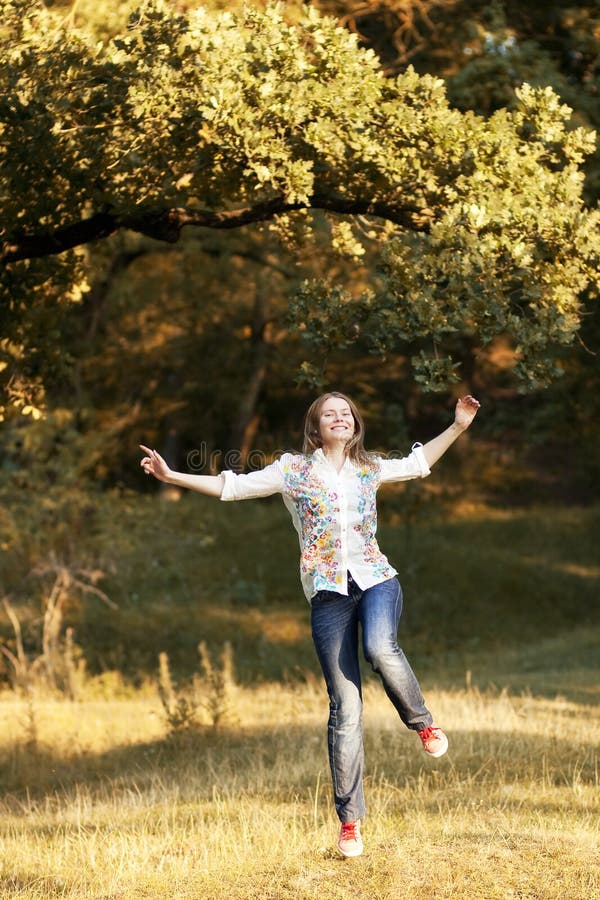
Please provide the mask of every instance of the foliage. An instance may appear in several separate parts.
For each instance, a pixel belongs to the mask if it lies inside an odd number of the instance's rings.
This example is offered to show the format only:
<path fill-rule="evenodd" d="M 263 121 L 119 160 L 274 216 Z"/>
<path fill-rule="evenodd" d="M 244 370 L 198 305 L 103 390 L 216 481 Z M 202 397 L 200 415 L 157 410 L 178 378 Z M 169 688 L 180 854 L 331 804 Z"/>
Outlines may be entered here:
<path fill-rule="evenodd" d="M 176 241 L 185 225 L 227 229 L 318 208 L 335 218 L 330 237 L 332 249 L 358 259 L 370 243 L 381 251 L 380 276 L 372 292 L 352 299 L 345 316 L 368 309 L 371 349 L 378 353 L 416 341 L 416 370 L 423 383 L 435 386 L 453 363 L 439 364 L 453 335 L 466 333 L 486 344 L 500 333 L 510 335 L 518 356 L 518 373 L 526 385 L 541 384 L 551 376 L 553 348 L 570 342 L 579 325 L 581 292 L 597 287 L 598 215 L 582 203 L 582 163 L 595 147 L 592 134 L 569 126 L 569 111 L 550 89 L 522 87 L 514 111 L 499 111 L 488 120 L 450 107 L 441 80 L 411 71 L 386 79 L 376 57 L 335 21 L 306 6 L 296 25 L 286 22 L 281 5 L 216 14 L 202 8 L 180 12 L 156 1 L 131 16 L 127 31 L 101 42 L 74 27 L 72 21 L 27 0 L 2 0 L 0 196 L 5 215 L 1 237 L 5 267 L 0 288 L 5 339 L 4 378 L 14 387 L 20 411 L 32 414 L 42 401 L 43 377 L 52 361 L 50 349 L 36 341 L 36 325 L 86 291 L 84 257 L 65 254 L 126 227 L 166 242 Z M 337 330 L 339 285 L 333 282 L 323 308 L 326 325 Z M 369 237 L 361 234 L 360 215 Z"/>
<path fill-rule="evenodd" d="M 502 107 L 513 108 L 517 102 L 515 90 L 525 82 L 540 87 L 550 86 L 574 111 L 574 122 L 600 128 L 600 23 L 597 4 L 579 0 L 566 4 L 553 0 L 535 5 L 519 0 L 493 0 L 489 4 L 475 0 L 366 0 L 319 0 L 320 9 L 334 13 L 360 35 L 364 43 L 376 50 L 388 75 L 402 71 L 410 60 L 419 72 L 433 74 L 445 78 L 451 102 L 463 110 L 469 109 L 487 115 Z M 593 203 L 600 195 L 600 155 L 597 151 L 586 163 L 586 194 Z"/>

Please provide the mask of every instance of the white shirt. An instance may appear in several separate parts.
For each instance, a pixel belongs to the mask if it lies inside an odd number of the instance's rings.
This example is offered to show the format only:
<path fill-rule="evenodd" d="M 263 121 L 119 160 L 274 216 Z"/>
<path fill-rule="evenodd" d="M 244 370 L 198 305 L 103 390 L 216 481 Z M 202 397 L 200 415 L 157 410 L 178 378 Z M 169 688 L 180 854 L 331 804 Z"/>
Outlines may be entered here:
<path fill-rule="evenodd" d="M 376 492 L 380 484 L 428 476 L 430 472 L 421 444 L 414 444 L 409 457 L 388 459 L 374 456 L 368 464 L 358 464 L 347 458 L 339 473 L 320 448 L 310 455 L 287 453 L 265 468 L 245 474 L 223 471 L 225 481 L 221 496 L 222 501 L 242 500 L 281 493 L 299 536 L 301 556 L 300 572 L 303 589 L 309 601 L 321 589 L 348 595 L 347 574 L 348 570 L 359 587 L 364 590 L 397 574 L 379 548 L 375 537 L 377 526 Z"/>

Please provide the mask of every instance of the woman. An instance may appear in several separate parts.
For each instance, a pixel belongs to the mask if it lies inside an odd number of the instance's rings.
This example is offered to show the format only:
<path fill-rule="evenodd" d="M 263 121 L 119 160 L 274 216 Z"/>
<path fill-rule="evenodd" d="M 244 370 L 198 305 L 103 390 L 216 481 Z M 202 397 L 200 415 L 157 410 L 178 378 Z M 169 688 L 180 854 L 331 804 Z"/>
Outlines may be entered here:
<path fill-rule="evenodd" d="M 431 467 L 471 423 L 480 405 L 471 395 L 457 401 L 453 425 L 425 445 L 415 444 L 409 456 L 401 459 L 386 459 L 364 451 L 364 422 L 354 403 L 344 394 L 329 391 L 315 400 L 306 413 L 303 454 L 287 453 L 264 469 L 241 475 L 226 471 L 215 477 L 172 472 L 156 451 L 140 445 L 147 455 L 140 461 L 144 471 L 160 480 L 228 500 L 247 499 L 281 493 L 300 537 L 302 586 L 311 606 L 312 634 L 329 695 L 328 747 L 336 810 L 342 824 L 337 846 L 343 857 L 359 856 L 363 848 L 359 822 L 365 814 L 363 781 L 362 701 L 358 654 L 358 626 L 360 622 L 364 655 L 381 679 L 386 692 L 404 724 L 418 733 L 425 751 L 434 758 L 445 754 L 449 742 L 425 705 L 417 679 L 395 639 L 402 607 L 402 592 L 394 570 L 379 549 L 376 539 L 376 491 L 380 484 L 428 476 Z"/>

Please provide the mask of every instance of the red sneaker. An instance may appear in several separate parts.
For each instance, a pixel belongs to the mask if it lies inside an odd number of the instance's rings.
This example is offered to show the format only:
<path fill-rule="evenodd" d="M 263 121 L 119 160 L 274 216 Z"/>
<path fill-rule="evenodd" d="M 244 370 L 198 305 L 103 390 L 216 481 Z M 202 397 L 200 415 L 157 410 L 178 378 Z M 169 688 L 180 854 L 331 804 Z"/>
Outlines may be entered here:
<path fill-rule="evenodd" d="M 360 832 L 360 821 L 352 822 L 342 823 L 338 843 L 338 851 L 345 857 L 356 857 L 362 854 L 363 850 L 363 844 Z"/>
<path fill-rule="evenodd" d="M 448 748 L 448 739 L 442 730 L 433 724 L 432 725 L 418 732 L 417 732 L 423 744 L 424 750 L 431 756 L 435 758 L 440 757 L 445 754 Z"/>

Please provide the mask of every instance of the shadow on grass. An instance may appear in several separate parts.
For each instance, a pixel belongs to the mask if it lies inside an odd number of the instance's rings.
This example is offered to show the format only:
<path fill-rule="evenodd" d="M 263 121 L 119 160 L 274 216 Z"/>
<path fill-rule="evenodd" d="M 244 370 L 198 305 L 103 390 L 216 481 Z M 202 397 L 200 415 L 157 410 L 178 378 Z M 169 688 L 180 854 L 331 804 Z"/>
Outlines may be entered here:
<path fill-rule="evenodd" d="M 219 793 L 230 799 L 256 797 L 266 802 L 301 796 L 314 796 L 315 782 L 320 782 L 323 793 L 330 793 L 325 721 L 322 726 L 296 725 L 262 728 L 224 729 L 218 732 L 193 731 L 155 741 L 119 746 L 103 753 L 82 753 L 70 756 L 56 754 L 50 749 L 15 745 L 0 762 L 0 778 L 4 788 L 3 804 L 6 811 L 24 816 L 31 805 L 51 797 L 61 806 L 83 790 L 102 800 L 134 794 L 169 797 L 180 803 L 211 803 Z M 465 802 L 465 790 L 506 783 L 514 789 L 520 784 L 539 780 L 546 786 L 598 784 L 598 748 L 572 739 L 528 733 L 526 729 L 513 732 L 458 730 L 450 731 L 450 751 L 440 760 L 431 760 L 423 752 L 415 735 L 399 724 L 396 729 L 365 728 L 366 785 L 383 784 L 400 798 L 415 792 L 421 797 L 431 791 L 430 808 L 439 809 L 441 796 L 447 801 Z"/>
<path fill-rule="evenodd" d="M 130 842 L 142 841 L 148 832 L 170 847 L 176 830 L 184 854 L 187 839 L 214 827 L 236 835 L 272 809 L 286 822 L 287 805 L 307 843 L 302 872 L 284 861 L 280 867 L 250 872 L 232 885 L 225 870 L 216 897 L 313 897 L 315 893 L 302 893 L 297 885 L 305 873 L 326 873 L 336 883 L 340 865 L 349 865 L 333 851 L 335 824 L 326 755 L 326 728 L 304 724 L 185 733 L 180 737 L 116 747 L 106 752 L 63 756 L 43 748 L 16 747 L 2 765 L 0 776 L 5 787 L 0 835 L 6 828 L 28 846 L 42 844 L 53 847 L 89 839 L 92 846 L 115 840 L 115 832 L 123 831 Z M 437 821 L 446 835 L 452 830 L 452 845 L 476 856 L 480 848 L 485 852 L 497 835 L 508 852 L 547 853 L 547 837 L 522 831 L 524 821 L 558 820 L 562 829 L 566 813 L 591 825 L 597 805 L 588 786 L 597 788 L 597 748 L 568 739 L 529 734 L 526 729 L 513 732 L 457 730 L 450 733 L 450 752 L 439 761 L 425 757 L 417 737 L 401 728 L 385 730 L 366 727 L 366 801 L 376 816 L 379 810 L 398 839 L 411 832 L 414 815 L 427 822 L 435 844 Z M 70 897 L 91 896 L 80 884 L 31 872 L 16 861 L 13 875 L 7 865 L 0 877 L 0 896 Z M 359 866 L 386 865 L 390 852 L 389 840 L 379 844 L 372 839 Z M 317 824 L 330 823 L 331 841 L 327 847 L 316 846 L 313 837 Z M 126 896 L 163 896 L 126 890 L 113 895 L 93 893 L 95 900 L 117 900 Z M 276 870 L 279 886 L 289 877 L 289 891 L 271 894 L 268 889 Z M 474 813 L 480 828 L 465 824 Z M 184 896 L 204 896 L 198 871 L 198 893 Z M 244 878 L 248 880 L 248 895 L 244 895 Z M 573 840 L 561 832 L 560 841 Z"/>

